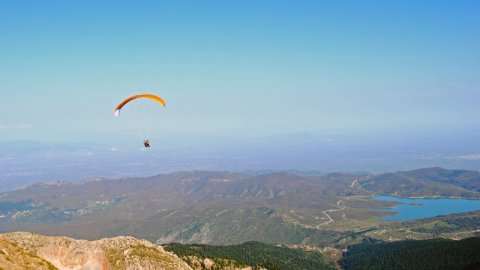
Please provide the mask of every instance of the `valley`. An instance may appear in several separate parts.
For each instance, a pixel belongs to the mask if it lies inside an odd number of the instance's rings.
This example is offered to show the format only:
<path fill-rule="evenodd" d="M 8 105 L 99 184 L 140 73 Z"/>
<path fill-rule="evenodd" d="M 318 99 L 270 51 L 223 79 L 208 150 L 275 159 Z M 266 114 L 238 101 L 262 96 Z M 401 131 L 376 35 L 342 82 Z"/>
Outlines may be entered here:
<path fill-rule="evenodd" d="M 424 239 L 435 237 L 460 238 L 479 235 L 473 228 L 478 225 L 479 212 L 456 214 L 445 220 L 441 217 L 426 219 L 430 225 L 420 227 L 415 221 L 397 222 L 384 222 L 379 218 L 394 214 L 381 209 L 394 206 L 396 202 L 370 200 L 374 195 L 379 194 L 378 187 L 383 186 L 382 193 L 395 188 L 399 176 L 409 175 L 409 185 L 416 186 L 415 192 L 404 194 L 413 196 L 421 192 L 426 196 L 436 197 L 440 191 L 447 196 L 456 197 L 462 188 L 468 191 L 463 193 L 469 198 L 478 198 L 480 194 L 475 183 L 480 181 L 479 172 L 463 171 L 454 172 L 438 168 L 406 172 L 390 173 L 383 175 L 359 175 L 335 173 L 322 176 L 303 176 L 287 173 L 273 173 L 261 175 L 251 175 L 239 173 L 203 171 L 180 172 L 143 178 L 101 179 L 85 181 L 80 183 L 50 182 L 36 184 L 0 195 L 0 228 L 3 232 L 22 230 L 49 235 L 63 235 L 90 240 L 121 235 L 130 235 L 160 244 L 172 242 L 227 245 L 255 241 L 277 244 L 343 248 L 368 236 L 383 240 Z M 452 221 L 468 218 L 474 223 L 472 228 Z M 457 175 L 462 181 L 454 179 L 450 175 Z M 450 182 L 444 181 L 445 175 L 449 176 Z M 470 186 L 461 183 L 468 181 Z"/>

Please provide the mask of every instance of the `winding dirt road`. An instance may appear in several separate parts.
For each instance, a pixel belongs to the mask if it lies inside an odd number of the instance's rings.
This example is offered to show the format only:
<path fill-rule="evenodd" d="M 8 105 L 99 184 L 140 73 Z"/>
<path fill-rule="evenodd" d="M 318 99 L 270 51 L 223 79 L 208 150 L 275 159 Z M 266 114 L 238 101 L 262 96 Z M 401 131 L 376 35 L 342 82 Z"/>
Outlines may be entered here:
<path fill-rule="evenodd" d="M 318 228 L 321 226 L 328 225 L 326 224 L 334 223 L 334 219 L 327 213 L 344 210 L 346 207 L 346 205 L 344 201 L 343 200 L 339 200 L 336 204 L 339 208 L 329 209 L 321 212 L 330 220 L 317 225 L 317 229 Z M 340 204 L 343 202 L 343 205 Z"/>

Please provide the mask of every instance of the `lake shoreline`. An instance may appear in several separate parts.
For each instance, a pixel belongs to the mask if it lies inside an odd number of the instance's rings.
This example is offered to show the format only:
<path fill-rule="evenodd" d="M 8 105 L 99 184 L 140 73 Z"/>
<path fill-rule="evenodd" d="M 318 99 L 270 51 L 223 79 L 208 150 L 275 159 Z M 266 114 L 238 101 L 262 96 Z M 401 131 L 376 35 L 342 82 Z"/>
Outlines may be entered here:
<path fill-rule="evenodd" d="M 386 196 L 393 197 L 401 199 L 456 199 L 475 200 L 480 200 L 480 196 L 479 198 L 463 197 L 458 197 L 454 196 L 450 197 L 436 196 L 405 196 L 405 197 L 389 194 L 378 194 L 380 195 L 375 195 L 371 197 Z"/>
<path fill-rule="evenodd" d="M 480 210 L 480 199 L 455 198 L 435 197 L 436 198 L 429 197 L 413 198 L 392 196 L 390 195 L 378 195 L 370 198 L 373 200 L 389 202 L 395 204 L 394 206 L 386 207 L 381 210 L 392 215 L 385 217 L 379 218 L 383 221 L 403 221 L 426 218 L 442 215 L 447 215 Z"/>

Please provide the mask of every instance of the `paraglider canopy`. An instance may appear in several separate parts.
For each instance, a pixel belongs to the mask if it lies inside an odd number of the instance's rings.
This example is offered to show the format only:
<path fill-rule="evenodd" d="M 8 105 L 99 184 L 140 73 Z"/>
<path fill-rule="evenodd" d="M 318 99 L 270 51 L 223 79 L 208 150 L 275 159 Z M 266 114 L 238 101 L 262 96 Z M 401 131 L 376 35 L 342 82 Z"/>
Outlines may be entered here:
<path fill-rule="evenodd" d="M 143 98 L 152 100 L 156 102 L 161 104 L 165 108 L 166 104 L 164 100 L 160 97 L 156 95 L 152 94 L 136 94 L 125 99 L 116 106 L 114 110 L 114 117 L 118 117 L 122 108 L 131 101 L 137 99 L 143 99 Z M 143 141 L 145 149 L 150 147 L 150 143 L 148 139 L 144 139 Z M 142 136 L 142 137 L 146 138 L 143 136 Z M 141 132 L 144 133 L 146 132 Z"/>
<path fill-rule="evenodd" d="M 164 107 L 166 106 L 166 104 L 164 100 L 160 97 L 156 95 L 152 94 L 138 94 L 129 97 L 125 99 L 120 103 L 117 105 L 114 111 L 115 118 L 116 117 L 118 117 L 123 106 L 124 106 L 131 101 L 135 99 L 142 98 L 150 99 L 159 103 Z"/>

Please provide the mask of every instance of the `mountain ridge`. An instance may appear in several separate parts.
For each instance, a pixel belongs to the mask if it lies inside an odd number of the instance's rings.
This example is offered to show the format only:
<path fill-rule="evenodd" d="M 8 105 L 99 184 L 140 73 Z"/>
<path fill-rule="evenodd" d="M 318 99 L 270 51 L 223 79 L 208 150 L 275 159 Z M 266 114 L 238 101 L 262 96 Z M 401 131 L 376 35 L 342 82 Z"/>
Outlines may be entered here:
<path fill-rule="evenodd" d="M 402 197 L 452 197 L 475 198 L 480 198 L 480 172 L 469 170 L 449 170 L 438 167 L 432 167 L 406 171 L 400 171 L 382 174 L 363 179 L 360 182 L 361 187 L 377 193 L 397 196 Z"/>
<path fill-rule="evenodd" d="M 250 175 L 238 173 L 207 171 L 186 171 L 140 178 L 103 179 L 72 184 L 68 183 L 37 184 L 28 188 L 0 194 L 0 231 L 24 230 L 49 235 L 63 235 L 92 240 L 120 235 L 130 235 L 159 244 L 173 242 L 211 244 L 236 244 L 255 240 L 267 243 L 320 246 L 335 245 L 343 246 L 372 230 L 380 232 L 385 225 L 378 218 L 392 214 L 381 209 L 394 206 L 394 202 L 371 200 L 374 195 L 390 193 L 377 187 L 378 183 L 395 190 L 405 190 L 405 196 L 434 196 L 439 194 L 431 191 L 443 190 L 452 197 L 461 194 L 459 190 L 474 198 L 479 193 L 456 185 L 463 181 L 453 179 L 451 183 L 434 181 L 436 172 L 442 180 L 447 175 L 460 176 L 476 182 L 477 171 L 456 172 L 435 168 L 428 168 L 421 171 L 401 172 L 378 175 L 356 175 L 337 173 L 320 176 L 304 176 L 279 172 L 262 175 Z M 475 234 L 471 226 L 466 227 L 460 223 L 454 231 L 445 231 L 445 237 L 463 237 Z M 395 237 L 417 237 L 421 239 L 428 237 L 433 228 L 425 228 L 421 233 L 410 235 L 411 230 L 395 230 Z M 399 183 L 395 179 L 410 173 L 408 186 L 398 189 Z M 426 175 L 434 180 L 426 179 L 414 175 Z M 478 221 L 474 219 L 471 223 L 475 225 Z"/>

